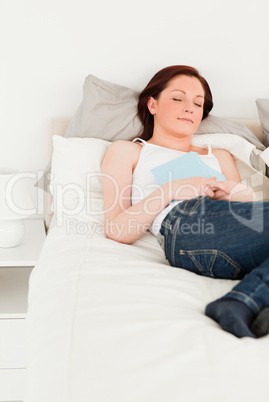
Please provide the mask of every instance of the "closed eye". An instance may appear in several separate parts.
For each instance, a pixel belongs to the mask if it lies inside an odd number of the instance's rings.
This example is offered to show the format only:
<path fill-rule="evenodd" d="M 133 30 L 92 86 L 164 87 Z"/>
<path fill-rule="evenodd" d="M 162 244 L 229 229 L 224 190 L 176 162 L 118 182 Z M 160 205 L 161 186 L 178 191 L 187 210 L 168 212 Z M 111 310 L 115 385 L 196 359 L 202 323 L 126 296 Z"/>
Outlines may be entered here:
<path fill-rule="evenodd" d="M 173 101 L 176 101 L 181 102 L 183 100 L 179 98 L 173 98 Z M 203 106 L 201 104 L 195 103 L 195 105 L 201 108 Z"/>

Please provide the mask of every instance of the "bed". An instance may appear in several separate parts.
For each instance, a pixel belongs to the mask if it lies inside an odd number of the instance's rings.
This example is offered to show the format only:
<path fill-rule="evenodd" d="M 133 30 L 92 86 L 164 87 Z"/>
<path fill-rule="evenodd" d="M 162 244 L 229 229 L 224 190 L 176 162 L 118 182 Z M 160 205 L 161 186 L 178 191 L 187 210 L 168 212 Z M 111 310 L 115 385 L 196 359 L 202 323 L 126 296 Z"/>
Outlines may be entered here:
<path fill-rule="evenodd" d="M 72 119 L 58 118 L 52 120 L 51 130 L 53 148 L 49 187 L 52 194 L 52 220 L 48 219 L 48 235 L 38 263 L 31 273 L 28 315 L 28 380 L 26 402 L 248 402 L 268 402 L 269 336 L 255 340 L 248 338 L 239 339 L 223 330 L 204 314 L 206 304 L 228 292 L 237 282 L 207 278 L 169 266 L 155 237 L 148 231 L 142 238 L 131 245 L 120 244 L 106 238 L 103 231 L 102 189 L 100 179 L 100 165 L 104 154 L 111 142 L 125 135 L 133 135 L 137 130 L 137 122 L 134 110 L 137 94 L 128 89 L 88 76 L 84 84 L 83 101 Z M 214 147 L 224 146 L 232 152 L 243 180 L 252 184 L 259 199 L 269 199 L 267 170 L 269 149 L 264 146 L 262 125 L 258 119 L 234 121 L 219 118 L 224 126 L 216 132 L 204 126 L 194 140 L 198 146 L 208 142 Z M 128 114 L 128 125 L 125 118 L 120 131 L 115 109 L 121 114 Z M 108 87 L 113 93 L 114 100 L 109 105 L 107 98 Z M 106 108 L 106 122 L 97 118 Z M 128 110 L 129 97 L 135 100 Z M 91 85 L 90 100 L 85 98 Z M 100 90 L 104 99 L 100 107 Z M 94 121 L 88 119 L 91 111 Z"/>

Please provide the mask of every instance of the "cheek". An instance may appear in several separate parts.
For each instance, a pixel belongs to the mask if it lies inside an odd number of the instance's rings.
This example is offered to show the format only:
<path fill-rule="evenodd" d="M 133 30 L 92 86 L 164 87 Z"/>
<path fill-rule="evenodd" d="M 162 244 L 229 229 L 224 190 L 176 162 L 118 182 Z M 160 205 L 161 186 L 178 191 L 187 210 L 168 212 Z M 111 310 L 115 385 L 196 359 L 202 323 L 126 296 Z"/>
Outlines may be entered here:
<path fill-rule="evenodd" d="M 203 116 L 203 108 L 201 108 L 201 111 L 200 109 L 197 115 L 197 120 L 200 120 L 199 125 L 201 121 Z"/>
<path fill-rule="evenodd" d="M 194 126 L 193 126 L 195 131 L 197 130 L 200 125 L 202 120 L 203 112 L 201 114 L 197 114 L 195 119 Z"/>
<path fill-rule="evenodd" d="M 176 107 L 175 108 L 173 104 L 171 107 L 171 104 L 164 104 L 161 111 L 159 111 L 159 117 L 163 120 L 169 121 L 173 117 L 178 115 L 178 111 Z"/>

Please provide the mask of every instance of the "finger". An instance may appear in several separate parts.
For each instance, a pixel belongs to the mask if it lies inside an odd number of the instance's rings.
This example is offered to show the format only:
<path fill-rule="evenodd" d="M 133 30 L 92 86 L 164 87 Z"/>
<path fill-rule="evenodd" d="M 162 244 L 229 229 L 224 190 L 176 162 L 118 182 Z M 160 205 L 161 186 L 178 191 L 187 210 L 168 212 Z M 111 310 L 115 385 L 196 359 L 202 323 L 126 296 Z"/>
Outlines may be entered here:
<path fill-rule="evenodd" d="M 219 182 L 222 183 L 221 187 L 218 188 L 223 191 L 225 193 L 229 195 L 230 193 L 231 195 L 231 190 L 229 186 L 228 186 L 226 182 Z"/>
<path fill-rule="evenodd" d="M 217 190 L 214 194 L 214 199 L 218 199 L 223 197 L 227 195 L 226 193 L 221 190 Z"/>
<path fill-rule="evenodd" d="M 225 191 L 225 185 L 223 183 L 217 182 L 213 182 L 215 183 L 208 183 L 208 187 L 209 187 L 214 191 L 220 190 Z"/>
<path fill-rule="evenodd" d="M 211 198 L 213 198 L 215 193 L 214 192 L 212 189 L 206 186 L 204 190 L 205 195 L 206 195 Z"/>
<path fill-rule="evenodd" d="M 212 178 L 208 178 L 207 177 L 206 182 L 211 183 L 216 183 L 217 177 L 210 177 Z"/>
<path fill-rule="evenodd" d="M 216 181 L 214 184 L 214 188 L 215 190 L 219 190 L 223 191 L 228 194 L 230 193 L 230 192 L 225 184 L 225 182 Z"/>

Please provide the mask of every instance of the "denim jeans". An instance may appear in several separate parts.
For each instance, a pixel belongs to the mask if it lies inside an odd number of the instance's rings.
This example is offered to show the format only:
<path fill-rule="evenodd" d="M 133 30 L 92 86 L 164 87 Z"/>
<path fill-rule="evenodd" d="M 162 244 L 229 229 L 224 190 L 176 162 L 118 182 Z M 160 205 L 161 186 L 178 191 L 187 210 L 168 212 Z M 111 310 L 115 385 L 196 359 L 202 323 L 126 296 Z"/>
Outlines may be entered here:
<path fill-rule="evenodd" d="M 157 238 L 163 248 L 170 265 L 188 270 L 197 274 L 214 278 L 233 279 L 242 279 L 225 297 L 235 299 L 245 303 L 257 314 L 260 310 L 269 305 L 269 201 L 245 202 L 232 202 L 220 200 L 212 200 L 207 197 L 199 197 L 188 201 L 184 201 L 173 208 L 168 214 L 163 221 Z"/>

